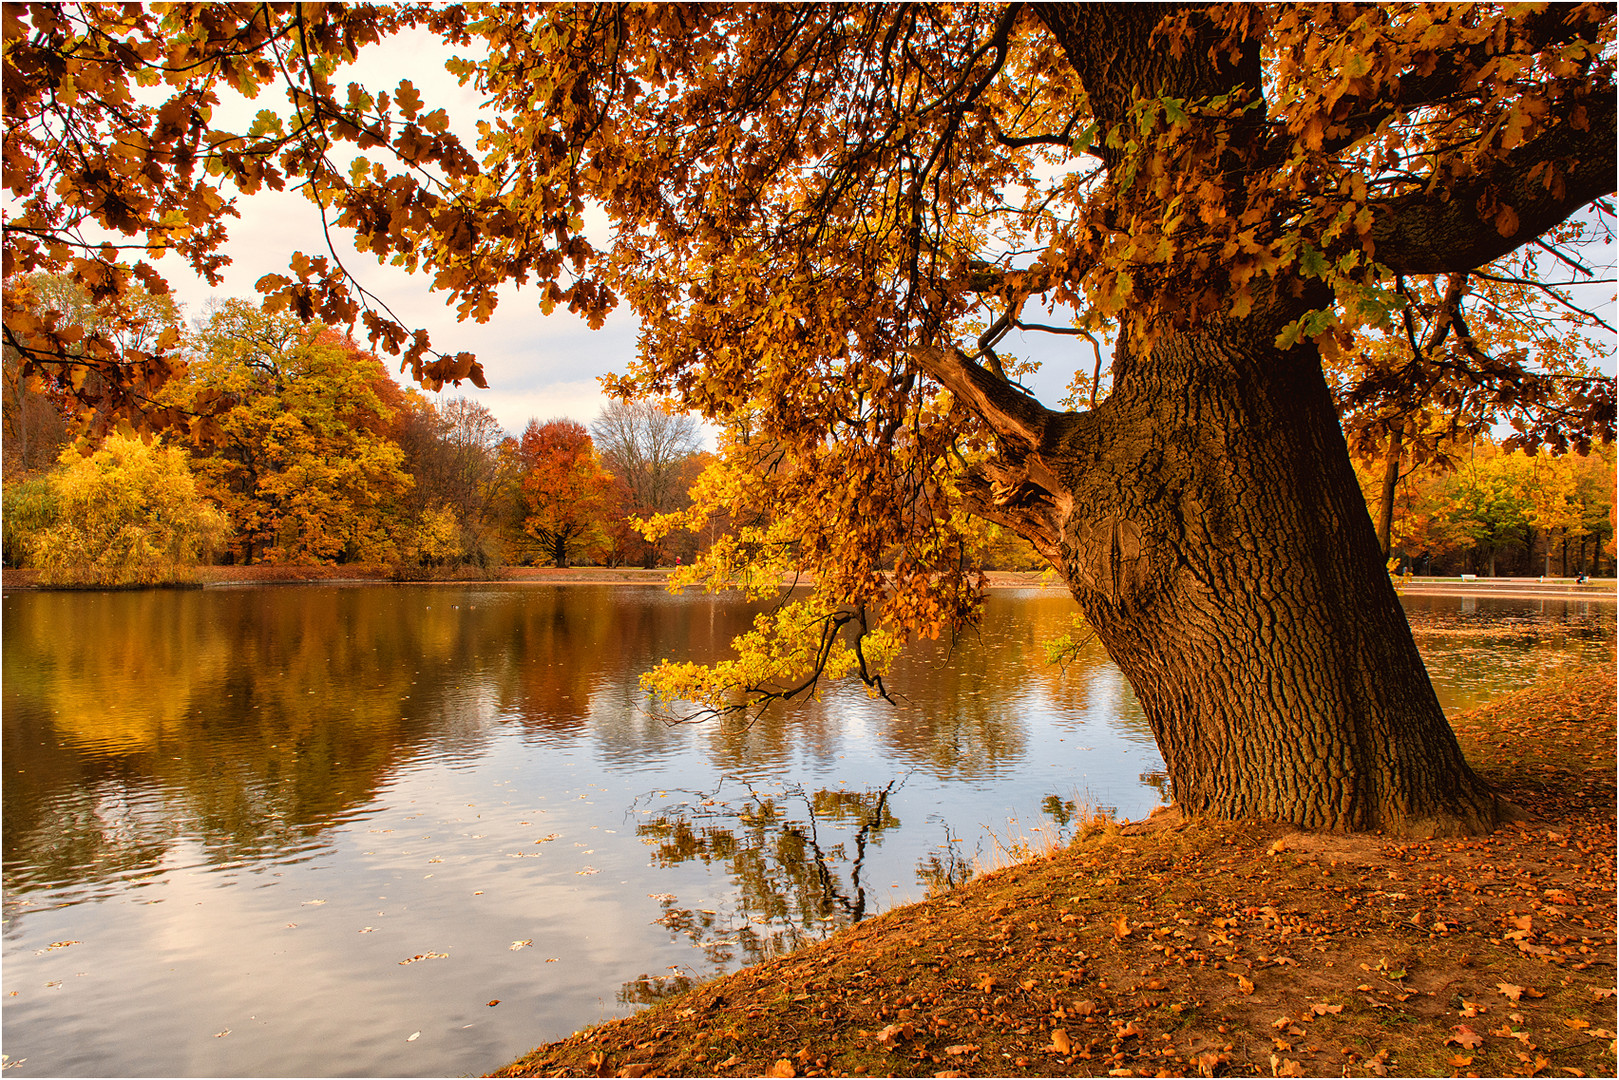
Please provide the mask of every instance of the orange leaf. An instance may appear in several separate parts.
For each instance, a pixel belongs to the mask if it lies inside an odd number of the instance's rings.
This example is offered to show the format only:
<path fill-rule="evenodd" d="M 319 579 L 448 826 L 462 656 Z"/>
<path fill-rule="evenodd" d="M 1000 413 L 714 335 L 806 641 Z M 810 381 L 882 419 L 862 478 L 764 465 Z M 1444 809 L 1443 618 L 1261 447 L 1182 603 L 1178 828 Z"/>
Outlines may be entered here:
<path fill-rule="evenodd" d="M 1058 1028 L 1053 1030 L 1051 1037 L 1053 1047 L 1057 1053 L 1067 1055 L 1072 1051 L 1072 1045 L 1068 1034 L 1064 1028 Z"/>
<path fill-rule="evenodd" d="M 1453 1035 L 1445 1041 L 1445 1045 L 1456 1045 L 1465 1050 L 1473 1049 L 1483 1045 L 1484 1039 L 1472 1029 L 1466 1025 L 1457 1025 L 1453 1027 Z"/>

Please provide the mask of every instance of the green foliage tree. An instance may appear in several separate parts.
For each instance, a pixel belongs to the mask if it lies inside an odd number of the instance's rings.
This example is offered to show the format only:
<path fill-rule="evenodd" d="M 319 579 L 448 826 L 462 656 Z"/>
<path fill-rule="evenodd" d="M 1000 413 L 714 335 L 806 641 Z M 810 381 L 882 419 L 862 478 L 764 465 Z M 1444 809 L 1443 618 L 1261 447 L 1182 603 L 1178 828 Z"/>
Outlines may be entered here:
<path fill-rule="evenodd" d="M 664 684 L 715 701 L 811 693 L 823 673 L 856 672 L 878 688 L 893 645 L 975 619 L 981 581 L 961 552 L 967 513 L 1026 537 L 1064 578 L 1099 639 L 1136 688 L 1182 809 L 1193 816 L 1274 818 L 1310 828 L 1451 831 L 1490 827 L 1502 806 L 1462 761 L 1399 609 L 1351 466 L 1324 368 L 1352 351 L 1357 327 L 1394 328 L 1401 281 L 1479 271 L 1544 237 L 1615 188 L 1614 10 L 1604 5 L 784 5 L 73 9 L 39 5 L 7 12 L 5 180 L 19 207 L 6 224 L 6 274 L 70 269 L 110 298 L 156 273 L 80 240 L 94 226 L 216 270 L 226 194 L 294 181 L 367 252 L 432 274 L 466 318 L 488 318 L 503 281 L 535 282 L 546 310 L 561 303 L 596 323 L 623 297 L 642 320 L 641 358 L 614 396 L 668 395 L 722 429 L 727 477 L 703 484 L 739 529 L 735 543 L 713 545 L 709 573 L 805 571 L 816 588 L 750 637 L 740 661 Z M 384 92 L 334 77 L 366 42 L 408 25 L 427 26 L 458 49 L 450 64 L 485 100 L 475 157 L 407 80 Z M 258 284 L 277 310 L 366 326 L 376 347 L 402 351 L 429 383 L 482 376 L 473 357 L 430 357 L 425 338 L 362 302 L 335 254 L 300 254 Z M 1027 393 L 998 349 L 1041 306 L 1069 306 L 1097 346 L 1086 408 L 1051 409 Z M 245 133 L 213 130 L 211 107 L 225 86 L 252 96 L 278 76 L 292 84 L 290 119 L 265 113 Z M 31 371 L 71 366 L 49 321 L 11 316 L 5 331 Z M 585 234 L 591 204 L 612 217 L 611 243 L 598 250 Z M 168 79 L 168 98 L 137 103 L 132 84 Z M 1597 401 L 1588 414 L 1611 431 L 1612 410 Z M 64 72 L 94 92 L 63 95 Z"/>
<path fill-rule="evenodd" d="M 63 452 L 61 467 L 47 478 L 51 491 L 51 523 L 33 534 L 27 562 L 41 570 L 41 580 L 49 584 L 100 585 L 148 585 L 186 580 L 201 558 L 210 555 L 227 530 L 227 519 L 199 493 L 184 451 L 114 433 L 96 452 L 85 457 L 73 448 Z"/>

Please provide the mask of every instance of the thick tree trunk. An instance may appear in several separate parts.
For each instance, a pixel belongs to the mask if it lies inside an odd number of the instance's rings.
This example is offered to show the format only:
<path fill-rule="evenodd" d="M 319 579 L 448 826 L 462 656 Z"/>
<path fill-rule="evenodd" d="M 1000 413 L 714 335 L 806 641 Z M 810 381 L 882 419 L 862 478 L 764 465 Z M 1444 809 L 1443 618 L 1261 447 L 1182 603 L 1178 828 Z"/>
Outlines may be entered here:
<path fill-rule="evenodd" d="M 1442 713 L 1386 569 L 1313 346 L 1277 351 L 1268 326 L 1251 333 L 1240 325 L 1175 336 L 1138 360 L 1120 346 L 1113 396 L 1088 414 L 1047 413 L 1027 398 L 984 401 L 1010 448 L 1019 437 L 1034 447 L 1014 468 L 990 467 L 996 485 L 977 489 L 983 512 L 1025 534 L 1065 576 L 1088 622 L 1135 689 L 1162 752 L 1178 806 L 1190 817 L 1269 819 L 1323 831 L 1382 830 L 1411 836 L 1484 831 L 1510 810 L 1470 770 Z M 987 387 L 987 376 L 929 353 L 930 367 L 960 395 Z"/>
<path fill-rule="evenodd" d="M 1176 801 L 1190 816 L 1273 819 L 1330 831 L 1381 829 L 1407 834 L 1476 831 L 1495 823 L 1498 801 L 1465 764 L 1436 698 L 1383 562 L 1319 366 L 1261 343 L 1205 332 L 1159 347 L 1146 365 L 1124 374 L 1107 406 L 1126 436 L 1113 439 L 1105 459 L 1054 461 L 1056 475 L 1069 481 L 1073 510 L 1060 539 L 1059 562 L 1088 620 L 1136 690 L 1165 759 Z"/>

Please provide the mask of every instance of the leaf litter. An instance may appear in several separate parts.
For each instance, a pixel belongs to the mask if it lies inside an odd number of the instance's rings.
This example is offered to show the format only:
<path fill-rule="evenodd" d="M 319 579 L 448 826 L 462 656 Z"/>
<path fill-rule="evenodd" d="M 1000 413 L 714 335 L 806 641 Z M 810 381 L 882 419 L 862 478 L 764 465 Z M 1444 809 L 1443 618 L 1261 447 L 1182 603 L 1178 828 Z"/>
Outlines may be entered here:
<path fill-rule="evenodd" d="M 1615 681 L 1612 667 L 1560 674 L 1452 721 L 1467 758 L 1503 795 L 1536 817 L 1483 836 L 1429 840 L 1311 835 L 1260 823 L 1198 824 L 1166 811 L 1135 825 L 1101 827 L 1064 849 L 857 924 L 820 943 L 695 987 L 633 1016 L 605 1023 L 539 1048 L 495 1075 L 647 1076 L 994 1075 L 1222 1076 L 1397 1075 L 1603 1076 L 1615 1074 Z"/>

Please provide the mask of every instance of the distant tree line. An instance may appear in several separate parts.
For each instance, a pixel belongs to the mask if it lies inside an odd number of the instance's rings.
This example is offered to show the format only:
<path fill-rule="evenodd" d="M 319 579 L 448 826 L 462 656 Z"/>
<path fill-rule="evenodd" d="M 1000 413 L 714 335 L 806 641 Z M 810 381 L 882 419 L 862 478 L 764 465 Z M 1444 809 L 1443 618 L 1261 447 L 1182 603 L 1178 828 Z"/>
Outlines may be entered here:
<path fill-rule="evenodd" d="M 195 564 L 383 564 L 405 578 L 487 573 L 504 565 L 593 563 L 652 566 L 694 558 L 702 540 L 684 529 L 646 540 L 636 520 L 682 510 L 692 481 L 708 461 L 696 421 L 649 403 L 611 403 L 589 430 L 571 420 L 531 421 L 519 437 L 511 437 L 487 408 L 466 398 L 435 399 L 397 384 L 377 357 L 337 330 L 233 300 L 214 305 L 183 334 L 185 362 L 144 405 L 160 434 L 138 437 L 129 429 L 94 442 L 72 437 L 84 420 L 83 390 L 23 376 L 15 355 L 4 357 L 4 565 L 39 568 L 49 581 L 134 585 L 174 579 Z M 58 317 L 94 324 L 99 315 L 70 281 L 37 282 Z M 142 304 L 143 324 L 117 330 L 130 348 L 180 322 L 166 296 Z"/>
<path fill-rule="evenodd" d="M 1440 456 L 1402 471 L 1393 489 L 1389 553 L 1392 568 L 1420 575 L 1477 574 L 1483 576 L 1612 576 L 1615 572 L 1615 444 L 1595 443 L 1588 454 L 1511 451 L 1490 436 L 1480 436 L 1444 447 Z M 1354 463 L 1370 508 L 1378 507 L 1385 476 L 1383 461 L 1358 456 Z"/>
<path fill-rule="evenodd" d="M 697 420 L 648 401 L 612 401 L 588 427 L 569 419 L 533 420 L 514 438 L 484 406 L 465 398 L 434 399 L 396 383 L 378 358 L 335 329 L 233 300 L 214 305 L 183 334 L 186 362 L 146 404 L 162 434 L 143 439 L 126 430 L 92 444 L 72 436 L 83 420 L 84 389 L 21 376 L 15 355 L 4 357 L 4 565 L 37 567 L 48 581 L 135 585 L 173 579 L 200 562 L 232 564 L 383 564 L 401 578 L 486 574 L 508 565 L 688 566 L 736 523 L 688 512 L 694 487 L 717 459 L 704 448 Z M 1449 431 L 1400 440 L 1362 437 L 1354 461 L 1374 521 L 1381 518 L 1392 568 L 1422 574 L 1541 575 L 1612 574 L 1615 566 L 1614 446 L 1600 442 L 1584 453 L 1514 452 L 1486 433 Z M 111 334 L 133 352 L 180 323 L 168 297 L 145 296 L 117 327 L 108 327 L 72 281 L 52 278 L 32 283 L 59 317 Z M 1040 570 L 1046 565 L 1024 538 L 977 518 L 965 531 L 971 558 L 983 569 Z M 1353 432 L 1372 426 L 1346 407 L 1346 426 Z"/>

